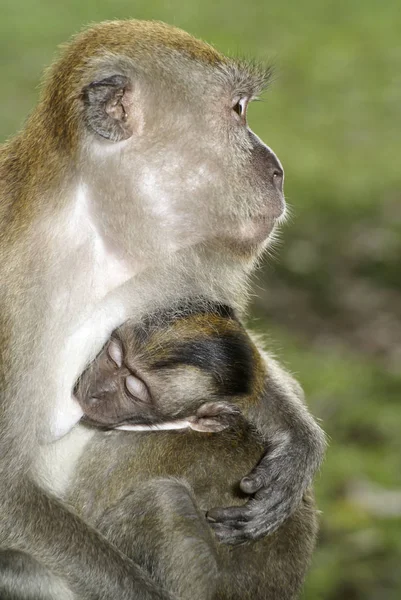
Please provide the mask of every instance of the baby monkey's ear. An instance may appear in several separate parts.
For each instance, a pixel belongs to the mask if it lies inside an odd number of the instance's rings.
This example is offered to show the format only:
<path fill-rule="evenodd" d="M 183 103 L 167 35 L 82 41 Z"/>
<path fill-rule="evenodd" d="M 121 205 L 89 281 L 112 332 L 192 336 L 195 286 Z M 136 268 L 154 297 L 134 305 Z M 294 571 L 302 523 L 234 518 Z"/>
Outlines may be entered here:
<path fill-rule="evenodd" d="M 219 432 L 234 425 L 238 420 L 240 418 L 241 412 L 238 406 L 222 401 L 220 402 L 207 402 L 200 406 L 195 415 L 188 418 L 188 422 L 191 429 L 200 432 Z"/>
<path fill-rule="evenodd" d="M 108 343 L 107 350 L 107 355 L 118 368 L 121 368 L 123 360 L 123 351 L 122 346 L 119 340 L 114 338 Z"/>

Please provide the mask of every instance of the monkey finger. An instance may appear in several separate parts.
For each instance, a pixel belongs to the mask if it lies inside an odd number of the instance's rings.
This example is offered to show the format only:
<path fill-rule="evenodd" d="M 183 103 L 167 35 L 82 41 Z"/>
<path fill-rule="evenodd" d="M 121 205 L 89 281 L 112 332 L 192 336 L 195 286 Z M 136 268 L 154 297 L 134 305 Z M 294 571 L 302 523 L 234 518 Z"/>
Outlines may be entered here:
<path fill-rule="evenodd" d="M 297 494 L 291 493 L 291 491 L 286 488 L 272 486 L 272 488 L 258 492 L 253 500 L 252 509 L 254 517 L 264 518 L 267 524 L 277 519 L 275 518 L 280 518 L 283 520 L 288 517 L 291 513 L 298 505 L 302 497 Z"/>
<path fill-rule="evenodd" d="M 252 512 L 248 504 L 241 507 L 236 506 L 224 508 L 214 508 L 207 512 L 206 517 L 210 523 L 221 522 L 245 522 L 250 519 L 252 519 Z"/>
<path fill-rule="evenodd" d="M 197 409 L 197 415 L 199 418 L 225 416 L 236 416 L 240 414 L 240 410 L 238 406 L 225 402 L 206 402 Z"/>
<path fill-rule="evenodd" d="M 251 541 L 256 541 L 277 530 L 283 522 L 283 518 L 274 518 L 271 520 L 266 520 L 266 515 L 260 516 L 258 518 L 249 522 L 235 522 L 231 521 L 226 523 L 209 523 L 219 541 L 229 545 L 239 545 Z"/>
<path fill-rule="evenodd" d="M 251 472 L 241 480 L 240 485 L 241 490 L 245 493 L 250 495 L 255 493 L 265 487 L 268 487 L 271 483 L 273 477 L 271 472 L 270 467 L 269 461 L 262 460 Z"/>
<path fill-rule="evenodd" d="M 229 509 L 214 509 L 210 512 L 212 517 L 222 514 L 223 520 L 209 520 L 210 525 L 221 542 L 231 545 L 241 544 L 247 541 L 256 540 L 260 539 L 266 535 L 272 533 L 279 528 L 284 521 L 289 517 L 296 505 L 293 498 L 290 500 L 282 490 L 271 490 L 268 496 L 266 491 L 259 492 L 256 497 L 248 502 L 244 507 L 240 507 Z"/>
<path fill-rule="evenodd" d="M 251 539 L 244 535 L 244 528 L 238 529 L 234 523 L 228 522 L 230 523 L 212 523 L 210 524 L 218 540 L 223 543 L 229 545 L 240 545 L 245 543 Z"/>
<path fill-rule="evenodd" d="M 242 479 L 240 483 L 240 489 L 245 493 L 251 495 L 255 493 L 264 487 L 264 482 L 260 476 L 256 474 L 250 474 Z"/>
<path fill-rule="evenodd" d="M 198 418 L 188 419 L 189 425 L 192 430 L 200 432 L 219 432 L 227 428 L 229 424 L 223 423 L 219 418 L 208 418 Z"/>

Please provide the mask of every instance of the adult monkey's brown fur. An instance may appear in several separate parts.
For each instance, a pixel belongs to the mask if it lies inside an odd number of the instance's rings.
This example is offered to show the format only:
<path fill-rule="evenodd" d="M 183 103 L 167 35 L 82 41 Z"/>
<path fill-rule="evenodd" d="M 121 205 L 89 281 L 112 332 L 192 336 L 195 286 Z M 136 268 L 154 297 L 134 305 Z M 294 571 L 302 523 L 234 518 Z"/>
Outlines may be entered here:
<path fill-rule="evenodd" d="M 266 81 L 266 72 L 233 63 L 189 35 L 163 24 L 130 21 L 105 23 L 80 34 L 64 50 L 47 75 L 40 101 L 20 133 L 0 149 L 0 351 L 0 481 L 0 544 L 6 561 L 11 552 L 26 554 L 65 581 L 79 598 L 167 598 L 139 569 L 59 501 L 87 439 L 79 426 L 57 443 L 48 444 L 70 431 L 82 414 L 70 396 L 75 381 L 117 325 L 182 296 L 200 293 L 237 305 L 248 270 L 283 209 L 281 166 L 274 154 L 247 129 L 244 98 L 252 97 Z M 311 435 L 298 451 L 301 465 L 312 456 L 314 468 L 319 464 L 323 445 L 321 434 L 311 418 L 305 418 L 305 428 Z M 260 535 L 268 518 L 261 510 L 255 531 Z M 276 451 L 286 449 L 278 434 Z M 309 483 L 310 471 L 301 487 Z"/>

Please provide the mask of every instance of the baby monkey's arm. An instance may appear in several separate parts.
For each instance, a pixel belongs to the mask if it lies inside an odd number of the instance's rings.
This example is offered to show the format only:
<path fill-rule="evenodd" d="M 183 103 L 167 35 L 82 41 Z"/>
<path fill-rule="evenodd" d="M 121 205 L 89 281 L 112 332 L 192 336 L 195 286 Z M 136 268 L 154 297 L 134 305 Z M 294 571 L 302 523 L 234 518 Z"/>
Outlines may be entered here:
<path fill-rule="evenodd" d="M 167 430 L 190 429 L 195 431 L 213 433 L 222 431 L 231 426 L 236 417 L 240 414 L 239 408 L 232 404 L 225 402 L 206 402 L 200 406 L 194 414 L 185 418 L 166 421 L 162 419 L 158 422 L 151 424 L 139 424 L 131 423 L 129 419 L 126 424 L 115 427 L 115 429 L 127 431 L 154 431 Z"/>

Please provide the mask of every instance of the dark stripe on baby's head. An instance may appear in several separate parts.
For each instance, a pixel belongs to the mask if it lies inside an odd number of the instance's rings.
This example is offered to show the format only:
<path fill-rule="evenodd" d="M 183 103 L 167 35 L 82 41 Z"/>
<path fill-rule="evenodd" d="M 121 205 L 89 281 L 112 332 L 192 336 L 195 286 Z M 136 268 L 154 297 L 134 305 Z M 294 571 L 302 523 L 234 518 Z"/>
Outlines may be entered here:
<path fill-rule="evenodd" d="M 240 331 L 236 332 L 227 331 L 222 334 L 197 337 L 183 342 L 177 341 L 164 348 L 165 354 L 163 359 L 155 361 L 152 365 L 152 369 L 173 369 L 182 365 L 189 365 L 200 369 L 210 374 L 214 381 L 217 393 L 227 396 L 242 395 L 250 394 L 252 390 L 254 357 L 253 349 L 247 336 Z"/>

